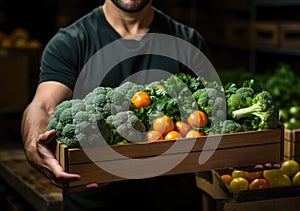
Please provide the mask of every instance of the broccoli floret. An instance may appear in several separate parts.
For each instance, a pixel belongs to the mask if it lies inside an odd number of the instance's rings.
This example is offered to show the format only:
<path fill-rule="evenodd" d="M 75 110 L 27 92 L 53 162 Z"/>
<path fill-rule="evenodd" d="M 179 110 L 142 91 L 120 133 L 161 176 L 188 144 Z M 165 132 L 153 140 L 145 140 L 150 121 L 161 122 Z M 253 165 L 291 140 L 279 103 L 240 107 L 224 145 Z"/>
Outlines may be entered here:
<path fill-rule="evenodd" d="M 240 132 L 243 132 L 244 130 L 243 126 L 237 122 L 236 122 L 232 120 L 228 119 L 224 121 L 221 124 L 221 133 L 224 134 Z"/>
<path fill-rule="evenodd" d="M 74 124 L 65 124 L 67 125 L 63 128 L 62 132 L 62 136 L 70 138 L 73 138 L 75 133 L 75 128 Z"/>
<path fill-rule="evenodd" d="M 59 121 L 64 125 L 70 124 L 73 123 L 73 116 L 72 109 L 70 108 L 68 108 L 64 110 L 59 117 Z"/>
<path fill-rule="evenodd" d="M 213 103 L 217 96 L 217 90 L 212 88 L 201 88 L 203 89 L 199 89 L 195 92 L 194 92 L 192 96 L 194 97 L 197 102 L 198 105 L 200 110 L 204 111 L 208 116 L 211 116 L 212 114 L 212 108 L 211 108 Z"/>
<path fill-rule="evenodd" d="M 59 119 L 59 117 L 64 110 L 68 108 L 71 108 L 72 106 L 72 100 L 66 100 L 60 103 L 60 104 L 56 106 L 54 113 L 53 118 Z"/>
<path fill-rule="evenodd" d="M 252 100 L 255 94 L 253 89 L 249 87 L 239 87 L 234 94 L 230 95 L 231 96 L 227 98 L 228 113 L 230 117 L 232 113 L 232 112 L 238 109 L 239 109 L 250 106 L 252 104 Z"/>
<path fill-rule="evenodd" d="M 110 94 L 108 94 L 112 92 L 113 88 L 107 87 L 97 87 L 84 98 L 83 101 L 88 107 L 89 105 L 88 109 L 94 110 L 91 106 L 94 106 L 95 110 L 97 121 L 104 119 L 111 114 L 111 102 L 112 100 Z"/>
<path fill-rule="evenodd" d="M 78 147 L 78 143 L 75 137 L 75 128 L 74 124 L 67 124 L 64 126 L 59 139 L 62 143 L 67 144 L 68 147 Z"/>
<path fill-rule="evenodd" d="M 46 129 L 48 131 L 55 129 L 56 129 L 58 122 L 59 122 L 57 118 L 56 117 L 52 117 L 50 120 L 50 121 Z"/>
<path fill-rule="evenodd" d="M 145 137 L 144 133 L 146 129 L 145 125 L 140 121 L 134 113 L 133 111 L 124 111 L 108 117 L 107 118 L 105 122 L 105 128 L 103 125 L 100 127 L 102 130 L 102 135 L 106 137 L 108 143 L 112 144 L 116 144 L 120 142 L 124 141 L 124 139 L 130 142 L 140 142 L 145 141 Z"/>
<path fill-rule="evenodd" d="M 256 126 L 258 130 L 275 128 L 278 126 L 279 118 L 279 113 L 277 108 L 276 108 L 273 100 L 272 97 L 268 91 L 263 90 L 257 94 L 256 94 L 252 100 L 252 104 L 248 107 L 243 108 L 236 110 L 232 112 L 232 117 L 237 120 L 243 118 L 250 118 L 259 117 L 260 121 L 258 122 Z M 254 127 L 255 129 L 255 125 L 253 125 Z"/>
<path fill-rule="evenodd" d="M 75 131 L 76 137 L 78 141 L 81 146 L 93 146 L 100 145 L 100 141 L 99 130 L 96 122 L 90 122 L 87 120 L 88 121 L 77 122 L 79 123 L 75 124 Z"/>
<path fill-rule="evenodd" d="M 258 126 L 260 122 L 260 118 L 256 116 L 249 118 L 244 118 L 237 120 L 235 121 L 238 121 L 243 127 L 245 132 L 246 131 L 251 131 L 260 129 L 258 127 Z"/>

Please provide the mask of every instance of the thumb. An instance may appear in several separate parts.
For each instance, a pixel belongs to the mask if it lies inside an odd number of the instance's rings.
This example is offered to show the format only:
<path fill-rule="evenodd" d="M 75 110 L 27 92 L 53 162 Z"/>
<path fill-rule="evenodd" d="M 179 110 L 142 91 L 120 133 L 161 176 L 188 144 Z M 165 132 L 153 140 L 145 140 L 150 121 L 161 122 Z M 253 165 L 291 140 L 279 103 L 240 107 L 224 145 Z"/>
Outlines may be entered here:
<path fill-rule="evenodd" d="M 46 131 L 44 134 L 44 143 L 46 144 L 51 142 L 55 138 L 56 132 L 55 130 L 49 130 L 51 131 Z"/>

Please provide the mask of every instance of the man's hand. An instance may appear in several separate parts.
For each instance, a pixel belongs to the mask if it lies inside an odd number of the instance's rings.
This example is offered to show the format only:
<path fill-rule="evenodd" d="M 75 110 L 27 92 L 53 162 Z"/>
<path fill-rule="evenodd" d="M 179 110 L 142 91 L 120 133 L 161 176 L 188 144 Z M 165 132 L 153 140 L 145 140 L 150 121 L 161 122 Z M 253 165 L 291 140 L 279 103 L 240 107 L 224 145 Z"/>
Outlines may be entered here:
<path fill-rule="evenodd" d="M 55 130 L 51 130 L 44 133 L 40 135 L 36 141 L 32 141 L 26 148 L 26 156 L 30 164 L 37 169 L 47 176 L 54 185 L 61 188 L 67 188 L 66 184 L 69 182 L 76 181 L 80 179 L 80 175 L 76 174 L 72 174 L 65 172 L 62 167 L 56 159 L 54 155 L 54 148 Z"/>
<path fill-rule="evenodd" d="M 54 156 L 54 150 L 55 130 L 51 130 L 44 133 L 39 136 L 36 144 L 29 147 L 33 149 L 27 149 L 26 156 L 30 164 L 45 175 L 54 185 L 60 188 L 70 192 L 79 192 L 91 189 L 99 188 L 104 186 L 109 183 L 98 183 L 88 184 L 83 186 L 73 187 L 68 187 L 67 183 L 74 181 L 80 180 L 80 175 L 67 173 L 61 166 Z"/>

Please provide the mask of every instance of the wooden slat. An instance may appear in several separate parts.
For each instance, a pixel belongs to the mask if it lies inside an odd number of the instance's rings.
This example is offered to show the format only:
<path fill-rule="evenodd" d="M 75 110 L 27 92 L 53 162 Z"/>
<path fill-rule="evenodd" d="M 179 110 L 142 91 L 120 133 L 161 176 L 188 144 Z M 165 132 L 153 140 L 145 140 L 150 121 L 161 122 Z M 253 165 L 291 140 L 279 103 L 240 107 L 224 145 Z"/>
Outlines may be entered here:
<path fill-rule="evenodd" d="M 298 211 L 300 206 L 300 198 L 299 196 L 295 196 L 293 197 L 288 197 L 272 199 L 262 200 L 243 202 L 238 203 L 234 202 L 225 202 L 222 211 L 233 211 L 231 210 L 240 211 L 245 211 L 262 210 L 283 211 L 283 210 L 294 211 Z"/>
<path fill-rule="evenodd" d="M 254 43 L 259 44 L 264 44 L 268 45 L 277 46 L 279 45 L 279 32 L 278 34 L 279 27 L 278 23 L 274 22 L 256 22 L 252 24 L 252 38 Z"/>
<path fill-rule="evenodd" d="M 182 144 L 182 147 L 178 147 L 177 153 L 186 153 L 187 151 L 184 145 L 189 144 L 195 143 L 193 147 L 190 151 L 198 151 L 202 150 L 206 140 L 208 138 L 206 145 L 206 149 L 214 149 L 215 143 L 212 141 L 215 137 L 220 140 L 218 147 L 218 149 L 224 149 L 236 147 L 240 147 L 265 144 L 277 142 L 281 142 L 282 131 L 279 127 L 278 129 L 260 131 L 244 132 L 232 134 L 225 134 L 221 136 L 217 135 L 208 137 L 207 136 L 199 138 L 195 141 L 194 139 L 186 139 L 178 140 L 178 144 Z M 112 146 L 108 146 L 120 154 L 132 158 L 137 158 L 157 156 L 165 152 L 169 149 L 174 145 L 174 141 L 165 141 L 161 142 L 155 142 L 143 144 L 129 144 Z M 68 165 L 72 165 L 75 164 L 91 162 L 90 158 L 85 154 L 84 150 L 76 148 L 78 149 L 69 149 Z M 96 147 L 88 150 L 88 153 L 93 157 L 98 154 L 105 151 L 105 147 Z M 109 159 L 117 159 L 117 157 L 113 157 Z"/>
<path fill-rule="evenodd" d="M 271 162 L 275 162 L 281 160 L 281 143 L 277 143 L 272 143 L 263 145 L 259 145 L 243 147 L 238 147 L 227 149 L 217 149 L 212 156 L 208 161 L 201 165 L 198 162 L 199 157 L 201 152 L 191 152 L 181 163 L 171 170 L 164 175 L 176 174 L 201 171 L 209 169 L 221 168 L 233 166 L 237 167 L 250 165 L 258 163 Z M 121 178 L 113 174 L 111 174 L 99 168 L 96 164 L 92 163 L 88 163 L 86 164 L 70 165 L 69 170 L 73 173 L 81 173 L 81 181 L 75 182 L 70 184 L 70 186 L 75 186 L 84 184 L 88 183 L 99 182 L 108 182 L 122 180 L 127 178 Z M 132 171 L 132 174 L 136 177 L 143 176 L 143 172 L 139 172 L 138 169 L 134 169 L 124 160 L 120 160 L 116 161 L 107 161 L 107 164 L 117 164 L 128 171 Z M 171 154 L 164 156 L 160 156 L 161 162 L 167 162 L 174 159 L 178 158 L 181 154 Z M 149 166 L 149 170 L 150 174 L 155 168 L 155 166 Z"/>
<path fill-rule="evenodd" d="M 300 46 L 300 23 L 295 22 L 293 23 L 284 23 L 280 25 L 280 30 L 279 35 L 280 43 L 281 47 L 287 48 L 291 48 L 298 49 Z"/>
<path fill-rule="evenodd" d="M 284 132 L 284 155 L 285 159 L 294 159 L 298 161 L 300 157 L 300 129 L 293 130 L 285 129 Z"/>

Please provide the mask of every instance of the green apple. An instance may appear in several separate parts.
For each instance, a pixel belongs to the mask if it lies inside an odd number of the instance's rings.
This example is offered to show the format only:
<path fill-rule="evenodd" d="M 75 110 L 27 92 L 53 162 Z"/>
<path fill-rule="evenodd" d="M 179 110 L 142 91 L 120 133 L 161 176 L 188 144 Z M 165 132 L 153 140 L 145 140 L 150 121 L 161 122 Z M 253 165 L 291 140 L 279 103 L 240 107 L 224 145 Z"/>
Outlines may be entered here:
<path fill-rule="evenodd" d="M 293 176 L 292 180 L 292 184 L 295 185 L 300 185 L 300 171 L 299 171 Z"/>
<path fill-rule="evenodd" d="M 289 177 L 293 177 L 300 169 L 298 162 L 294 160 L 286 160 L 282 162 L 281 166 L 280 170 L 281 168 L 282 173 L 288 175 Z"/>
<path fill-rule="evenodd" d="M 281 182 L 281 185 L 284 186 L 291 186 L 292 184 L 292 182 L 289 176 L 285 174 L 283 174 L 283 178 Z"/>
<path fill-rule="evenodd" d="M 235 177 L 237 178 L 233 178 L 229 185 L 231 190 L 235 192 L 235 191 L 239 191 L 248 190 L 249 186 L 249 184 L 247 180 L 248 179 L 246 179 L 242 177 Z"/>
<path fill-rule="evenodd" d="M 283 175 L 281 170 L 279 169 L 271 169 L 269 170 L 264 170 L 263 173 L 263 177 L 269 181 L 274 180 L 280 178 L 282 178 Z"/>
<path fill-rule="evenodd" d="M 233 179 L 234 178 L 243 177 L 244 179 L 245 175 L 245 171 L 241 170 L 235 170 L 237 169 L 233 170 L 231 175 Z"/>

